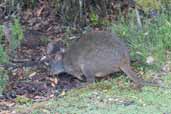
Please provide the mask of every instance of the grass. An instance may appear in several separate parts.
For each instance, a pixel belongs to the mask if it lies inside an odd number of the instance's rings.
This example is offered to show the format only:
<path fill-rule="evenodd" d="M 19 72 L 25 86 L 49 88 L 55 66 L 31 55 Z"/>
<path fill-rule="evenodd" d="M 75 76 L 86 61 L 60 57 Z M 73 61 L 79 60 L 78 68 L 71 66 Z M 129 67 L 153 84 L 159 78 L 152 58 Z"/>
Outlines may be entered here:
<path fill-rule="evenodd" d="M 9 46 L 4 43 L 5 42 L 3 41 L 8 39 L 4 37 L 7 37 L 5 36 L 4 27 L 6 25 L 0 25 L 0 63 L 1 65 L 4 64 L 9 63 L 9 58 L 8 54 L 10 53 L 11 54 L 15 54 L 15 49 L 17 49 L 20 45 L 20 44 L 23 39 L 23 33 L 22 26 L 20 24 L 18 19 L 14 19 L 14 24 L 13 22 L 11 26 L 9 27 L 12 27 L 7 29 L 11 29 L 11 34 L 9 36 L 11 37 L 9 38 L 10 40 L 9 42 L 8 40 Z M 5 85 L 5 82 L 6 84 L 8 78 L 7 73 L 8 72 L 4 70 L 6 69 L 1 69 L 1 67 L 0 68 L 0 95 L 2 91 L 2 90 Z M 7 51 L 8 49 L 8 53 Z"/>
<path fill-rule="evenodd" d="M 148 56 L 149 57 L 150 56 L 154 58 L 154 62 L 153 66 L 156 65 L 160 66 L 162 64 L 165 62 L 166 55 L 166 51 L 169 50 L 171 50 L 171 31 L 170 33 L 171 27 L 171 21 L 168 15 L 162 14 L 161 15 L 152 20 L 148 19 L 145 19 L 143 22 L 143 27 L 141 31 L 137 28 L 134 15 L 129 16 L 131 17 L 128 24 L 127 24 L 123 22 L 122 21 L 116 24 L 114 24 L 113 31 L 117 33 L 120 37 L 124 38 L 129 44 L 130 49 L 131 49 L 130 53 L 133 59 L 139 60 L 145 63 Z"/>
<path fill-rule="evenodd" d="M 144 87 L 142 91 L 141 92 L 130 88 L 128 83 L 124 83 L 126 82 L 125 77 L 121 77 L 110 81 L 105 81 L 90 85 L 89 87 L 80 89 L 76 89 L 69 92 L 63 97 L 61 98 L 57 98 L 46 101 L 39 103 L 23 105 L 16 108 L 19 114 L 24 112 L 30 114 L 57 114 L 55 113 L 62 114 L 80 114 L 84 113 L 89 114 L 135 114 L 156 114 L 171 113 L 171 89 L 166 89 L 151 87 Z M 171 74 L 169 74 L 163 77 L 164 82 L 171 83 Z M 126 85 L 123 86 L 118 86 L 117 82 L 119 81 L 124 84 Z M 24 108 L 25 110 L 22 109 Z"/>
<path fill-rule="evenodd" d="M 0 95 L 1 95 L 4 87 L 8 79 L 7 72 L 4 70 L 0 68 Z"/>

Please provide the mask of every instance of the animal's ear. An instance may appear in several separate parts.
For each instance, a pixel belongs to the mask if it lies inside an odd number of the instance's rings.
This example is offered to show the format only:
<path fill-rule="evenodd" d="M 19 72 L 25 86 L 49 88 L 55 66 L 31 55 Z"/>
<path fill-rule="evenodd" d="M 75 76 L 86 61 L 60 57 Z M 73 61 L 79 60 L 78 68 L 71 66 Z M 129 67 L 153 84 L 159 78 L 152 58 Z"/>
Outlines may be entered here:
<path fill-rule="evenodd" d="M 50 42 L 47 46 L 47 54 L 51 54 L 60 53 L 58 52 L 63 53 L 65 52 L 65 47 L 63 42 L 62 41 L 58 41 L 56 42 Z"/>

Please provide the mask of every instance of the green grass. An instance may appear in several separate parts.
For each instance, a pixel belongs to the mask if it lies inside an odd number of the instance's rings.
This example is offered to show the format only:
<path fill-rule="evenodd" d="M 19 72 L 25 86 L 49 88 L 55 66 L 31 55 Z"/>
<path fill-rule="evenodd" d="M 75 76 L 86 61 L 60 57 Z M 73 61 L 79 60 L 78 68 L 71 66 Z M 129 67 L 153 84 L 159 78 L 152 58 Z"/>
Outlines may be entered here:
<path fill-rule="evenodd" d="M 42 102 L 41 103 L 29 104 L 17 107 L 16 109 L 19 113 L 24 112 L 30 114 L 57 114 L 55 113 L 64 114 L 84 114 L 82 113 L 91 114 L 138 114 L 156 114 L 171 113 L 171 89 L 166 89 L 151 87 L 144 87 L 142 91 L 141 92 L 130 88 L 128 83 L 124 83 L 126 82 L 125 77 L 121 77 L 110 81 L 104 81 L 93 84 L 88 87 L 80 89 L 76 89 L 69 92 L 63 97 L 61 98 L 57 98 Z M 163 77 L 164 82 L 167 82 L 166 86 L 168 86 L 167 84 L 171 83 L 171 73 Z M 123 87 L 119 86 L 118 87 L 117 81 L 123 82 L 124 86 Z"/>
<path fill-rule="evenodd" d="M 5 52 L 4 45 L 2 42 L 3 42 L 3 35 L 4 35 L 3 31 L 3 27 L 4 26 L 0 25 L 0 64 L 7 63 L 8 59 L 7 53 Z"/>
<path fill-rule="evenodd" d="M 8 79 L 7 72 L 3 69 L 0 68 L 0 95 L 1 95 L 4 87 Z"/>
<path fill-rule="evenodd" d="M 9 38 L 10 40 L 9 42 L 8 40 L 9 46 L 5 44 L 4 45 L 4 40 L 7 40 L 7 38 L 5 38 L 5 36 L 3 28 L 6 25 L 0 25 L 0 62 L 1 66 L 3 64 L 9 63 L 9 58 L 8 54 L 10 53 L 11 54 L 15 54 L 15 50 L 19 47 L 21 42 L 23 39 L 23 32 L 21 24 L 20 24 L 18 19 L 14 19 L 14 21 L 10 27 L 12 28 L 8 28 L 12 30 L 11 31 L 12 34 L 8 36 L 12 36 Z M 2 90 L 5 85 L 5 82 L 6 84 L 8 78 L 7 74 L 5 70 L 0 68 L 0 95 L 2 91 Z M 7 51 L 8 49 L 8 53 Z"/>
<path fill-rule="evenodd" d="M 137 59 L 145 63 L 148 56 L 152 56 L 154 59 L 154 64 L 152 65 L 157 65 L 159 66 L 165 62 L 166 55 L 166 51 L 169 50 L 171 50 L 171 26 L 171 21 L 168 15 L 162 14 L 154 19 L 153 20 L 147 19 L 146 18 L 143 22 L 143 27 L 141 31 L 138 31 L 134 14 L 134 12 L 130 17 L 128 24 L 125 23 L 121 21 L 113 25 L 113 31 L 117 33 L 120 37 L 124 38 L 128 43 L 131 50 L 130 53 L 132 57 L 132 58 Z"/>

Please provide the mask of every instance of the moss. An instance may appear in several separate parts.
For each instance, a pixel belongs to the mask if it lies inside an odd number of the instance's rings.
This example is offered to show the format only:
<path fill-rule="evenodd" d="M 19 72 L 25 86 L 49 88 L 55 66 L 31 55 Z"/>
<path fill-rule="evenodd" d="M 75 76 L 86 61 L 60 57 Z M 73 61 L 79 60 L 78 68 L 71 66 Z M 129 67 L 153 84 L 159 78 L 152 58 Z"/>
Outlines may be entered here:
<path fill-rule="evenodd" d="M 16 103 L 23 104 L 31 103 L 32 101 L 32 100 L 26 97 L 22 96 L 17 96 L 16 101 Z"/>
<path fill-rule="evenodd" d="M 159 10 L 161 6 L 160 7 L 161 3 L 160 5 L 159 1 L 155 0 L 138 0 L 136 1 L 139 6 L 143 8 L 144 11 L 151 11 L 149 10 L 154 9 Z"/>

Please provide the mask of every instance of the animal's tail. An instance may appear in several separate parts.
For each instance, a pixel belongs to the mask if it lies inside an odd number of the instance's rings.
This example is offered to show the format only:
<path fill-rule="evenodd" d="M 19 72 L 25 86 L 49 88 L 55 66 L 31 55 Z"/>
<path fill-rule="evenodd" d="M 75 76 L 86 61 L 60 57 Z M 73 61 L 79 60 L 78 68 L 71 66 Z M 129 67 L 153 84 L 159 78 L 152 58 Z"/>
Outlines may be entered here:
<path fill-rule="evenodd" d="M 129 65 L 125 65 L 120 68 L 135 84 L 141 85 L 145 85 L 143 84 L 144 80 L 142 78 L 138 77 L 136 73 L 133 71 Z"/>
<path fill-rule="evenodd" d="M 163 89 L 163 86 L 156 82 L 146 81 L 136 75 L 136 73 L 132 70 L 130 66 L 125 66 L 127 65 L 123 66 L 120 68 L 132 81 L 134 81 L 135 84 L 143 86 L 149 86 L 158 87 L 162 87 Z"/>

